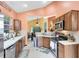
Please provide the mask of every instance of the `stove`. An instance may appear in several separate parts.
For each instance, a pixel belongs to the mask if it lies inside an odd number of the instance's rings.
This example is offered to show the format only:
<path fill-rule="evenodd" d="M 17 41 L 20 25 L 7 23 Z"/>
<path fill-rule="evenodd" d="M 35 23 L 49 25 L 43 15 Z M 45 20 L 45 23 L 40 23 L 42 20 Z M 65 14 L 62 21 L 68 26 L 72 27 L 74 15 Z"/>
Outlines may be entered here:
<path fill-rule="evenodd" d="M 57 36 L 59 37 L 55 36 L 57 37 L 52 38 L 50 42 L 50 48 L 53 53 L 57 58 L 58 56 L 58 41 L 62 41 L 67 40 L 67 37 L 65 36 Z"/>

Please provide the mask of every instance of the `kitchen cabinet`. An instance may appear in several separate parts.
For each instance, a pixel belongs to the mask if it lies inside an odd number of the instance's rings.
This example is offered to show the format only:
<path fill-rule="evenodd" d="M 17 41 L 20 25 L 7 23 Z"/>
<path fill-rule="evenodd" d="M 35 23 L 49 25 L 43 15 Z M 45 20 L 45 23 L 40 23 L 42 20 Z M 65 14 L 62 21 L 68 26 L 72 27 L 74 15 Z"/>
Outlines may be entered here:
<path fill-rule="evenodd" d="M 16 53 L 15 57 L 18 57 L 19 55 L 19 42 L 16 42 Z"/>
<path fill-rule="evenodd" d="M 43 37 L 43 47 L 48 48 L 50 48 L 50 39 L 47 37 Z"/>
<path fill-rule="evenodd" d="M 37 44 L 39 48 L 40 47 L 50 48 L 50 38 L 46 37 L 38 37 L 37 41 L 38 40 Z"/>
<path fill-rule="evenodd" d="M 23 38 L 17 42 L 16 43 L 16 52 L 15 55 L 16 53 L 15 57 L 18 57 L 24 46 L 24 42 Z"/>
<path fill-rule="evenodd" d="M 39 47 L 43 47 L 43 38 L 39 37 L 38 38 L 38 45 Z"/>
<path fill-rule="evenodd" d="M 72 11 L 72 31 L 77 31 L 78 30 L 77 27 L 78 15 L 78 11 Z"/>
<path fill-rule="evenodd" d="M 78 12 L 78 19 L 77 23 L 78 29 L 79 31 L 79 10 Z"/>
<path fill-rule="evenodd" d="M 65 21 L 64 27 L 66 27 L 63 29 L 71 31 L 72 30 L 73 31 L 77 31 L 78 29 L 77 30 L 78 25 L 77 27 L 78 15 L 78 11 L 74 10 L 73 10 L 69 12 L 64 15 L 65 17 L 64 21 Z"/>
<path fill-rule="evenodd" d="M 72 26 L 71 23 L 72 25 L 71 16 L 71 12 L 69 12 L 65 14 L 65 20 L 64 18 L 65 24 L 64 23 L 65 27 L 64 25 L 65 28 L 63 29 L 68 30 L 72 30 Z"/>
<path fill-rule="evenodd" d="M 67 45 L 63 45 L 60 43 L 59 42 L 58 49 L 58 57 L 61 58 L 77 58 L 78 56 L 78 45 L 77 44 Z"/>
<path fill-rule="evenodd" d="M 76 31 L 79 30 L 79 22 L 78 24 L 79 20 L 79 11 L 75 10 L 72 10 L 70 11 L 65 14 L 61 16 L 56 19 L 56 22 L 58 22 L 62 20 L 64 20 L 64 30 L 72 31 Z"/>
<path fill-rule="evenodd" d="M 78 59 L 79 57 L 79 44 L 78 46 Z"/>
<path fill-rule="evenodd" d="M 58 54 L 59 58 L 64 58 L 64 46 L 61 44 L 59 44 L 58 47 Z"/>

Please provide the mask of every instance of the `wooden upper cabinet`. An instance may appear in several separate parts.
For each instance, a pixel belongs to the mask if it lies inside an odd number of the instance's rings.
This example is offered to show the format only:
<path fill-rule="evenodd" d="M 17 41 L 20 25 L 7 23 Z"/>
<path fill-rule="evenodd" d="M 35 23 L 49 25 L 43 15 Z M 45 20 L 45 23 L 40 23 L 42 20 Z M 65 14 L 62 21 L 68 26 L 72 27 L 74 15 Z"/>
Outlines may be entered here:
<path fill-rule="evenodd" d="M 65 23 L 65 30 L 72 30 L 72 25 L 71 16 L 71 12 L 69 12 L 65 14 L 65 21 L 64 19 Z"/>
<path fill-rule="evenodd" d="M 79 12 L 78 10 L 78 16 L 77 25 L 78 27 L 77 28 L 79 31 Z"/>
<path fill-rule="evenodd" d="M 77 26 L 78 16 L 78 12 L 76 11 L 72 11 L 72 31 L 77 31 Z"/>
<path fill-rule="evenodd" d="M 79 44 L 78 46 L 78 59 L 79 57 Z"/>
<path fill-rule="evenodd" d="M 65 30 L 73 31 L 77 31 L 78 29 L 78 25 L 77 27 L 78 23 L 77 24 L 78 20 L 78 11 L 74 10 L 71 11 L 65 14 L 65 20 L 64 18 L 65 22 Z"/>

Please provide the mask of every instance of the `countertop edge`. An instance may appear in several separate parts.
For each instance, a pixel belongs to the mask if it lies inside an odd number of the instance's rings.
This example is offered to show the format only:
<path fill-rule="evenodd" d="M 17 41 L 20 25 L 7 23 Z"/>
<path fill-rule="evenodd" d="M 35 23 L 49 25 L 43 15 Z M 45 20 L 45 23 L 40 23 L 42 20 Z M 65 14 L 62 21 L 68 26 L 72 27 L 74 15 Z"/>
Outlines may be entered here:
<path fill-rule="evenodd" d="M 17 42 L 18 41 L 25 36 L 17 36 L 17 37 L 9 39 L 10 40 L 4 41 L 4 49 L 6 49 Z"/>

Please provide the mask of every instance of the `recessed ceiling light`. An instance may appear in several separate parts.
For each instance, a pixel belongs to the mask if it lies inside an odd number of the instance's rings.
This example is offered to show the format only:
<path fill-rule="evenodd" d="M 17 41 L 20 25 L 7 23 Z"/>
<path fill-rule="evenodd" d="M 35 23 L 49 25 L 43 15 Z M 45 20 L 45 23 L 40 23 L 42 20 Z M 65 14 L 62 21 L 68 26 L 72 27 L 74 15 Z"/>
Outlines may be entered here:
<path fill-rule="evenodd" d="M 26 4 L 23 5 L 24 7 L 28 7 L 28 5 Z"/>
<path fill-rule="evenodd" d="M 42 1 L 43 3 L 47 3 L 49 1 Z"/>

